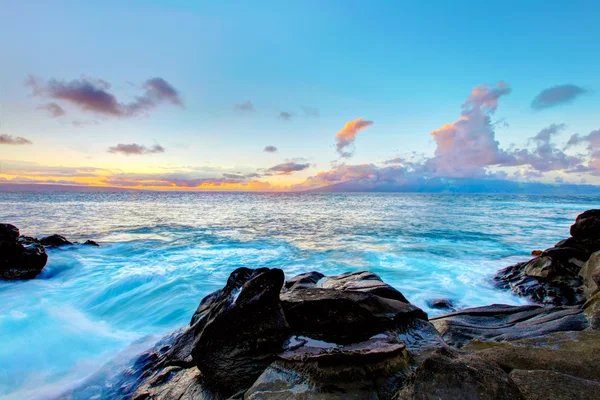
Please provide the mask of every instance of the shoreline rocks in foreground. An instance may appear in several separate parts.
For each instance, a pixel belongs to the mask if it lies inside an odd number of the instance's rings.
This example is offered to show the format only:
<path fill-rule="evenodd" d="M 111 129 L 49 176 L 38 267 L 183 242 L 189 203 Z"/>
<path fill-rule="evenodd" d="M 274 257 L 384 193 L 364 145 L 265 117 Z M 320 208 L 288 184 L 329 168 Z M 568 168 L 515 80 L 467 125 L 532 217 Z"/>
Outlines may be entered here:
<path fill-rule="evenodd" d="M 10 224 L 0 223 L 0 279 L 9 280 L 23 280 L 32 279 L 41 273 L 47 262 L 48 256 L 46 248 L 77 244 L 67 240 L 64 236 L 55 234 L 39 239 L 28 236 L 21 236 L 18 228 Z M 89 240 L 83 244 L 98 246 L 96 242 Z"/>

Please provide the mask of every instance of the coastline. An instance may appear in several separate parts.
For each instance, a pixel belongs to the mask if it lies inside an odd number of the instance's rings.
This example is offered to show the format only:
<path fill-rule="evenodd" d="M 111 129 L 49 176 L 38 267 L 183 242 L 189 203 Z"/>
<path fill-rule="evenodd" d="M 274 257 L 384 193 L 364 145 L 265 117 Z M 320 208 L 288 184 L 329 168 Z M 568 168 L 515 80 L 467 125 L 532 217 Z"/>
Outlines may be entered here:
<path fill-rule="evenodd" d="M 598 291 L 600 210 L 585 212 L 570 231 L 573 236 L 568 244 L 581 240 L 591 246 L 587 260 L 566 259 L 584 271 L 580 286 L 572 289 L 583 292 L 586 299 L 561 303 L 560 296 L 551 298 L 550 304 L 518 306 L 493 305 L 460 310 L 431 318 L 409 303 L 402 294 L 368 271 L 327 277 L 317 272 L 302 274 L 284 282 L 282 271 L 275 269 L 234 271 L 225 287 L 206 297 L 201 303 L 189 325 L 165 337 L 153 348 L 134 359 L 125 369 L 110 376 L 96 375 L 78 388 L 62 395 L 61 399 L 98 398 L 166 399 L 197 398 L 203 399 L 358 398 L 399 399 L 428 398 L 475 398 L 538 399 L 546 395 L 585 398 L 600 388 L 600 375 L 591 368 L 600 355 L 600 303 Z M 564 252 L 581 257 L 582 251 L 566 245 L 567 250 L 548 249 L 522 265 L 536 264 L 536 260 L 551 260 L 542 264 L 545 275 L 533 275 L 530 268 L 520 268 L 528 287 L 534 279 L 548 291 L 549 277 L 564 269 Z M 522 280 L 510 287 L 519 294 L 529 295 L 518 288 Z"/>

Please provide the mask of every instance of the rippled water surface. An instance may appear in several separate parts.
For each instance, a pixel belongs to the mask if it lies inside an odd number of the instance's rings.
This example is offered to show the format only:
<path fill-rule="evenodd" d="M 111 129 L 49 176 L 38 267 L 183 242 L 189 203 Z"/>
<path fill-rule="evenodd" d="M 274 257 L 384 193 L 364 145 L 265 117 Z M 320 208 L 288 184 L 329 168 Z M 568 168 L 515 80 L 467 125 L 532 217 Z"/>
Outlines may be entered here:
<path fill-rule="evenodd" d="M 0 283 L 0 397 L 12 399 L 51 398 L 128 349 L 141 348 L 167 332 L 186 324 L 203 296 L 223 285 L 231 271 L 238 267 L 281 267 L 288 276 L 313 270 L 329 274 L 368 269 L 376 273 L 433 316 L 437 311 L 427 308 L 428 299 L 450 298 L 460 307 L 498 303 L 519 304 L 525 301 L 493 288 L 489 280 L 497 269 L 528 257 L 531 249 L 546 248 L 568 235 L 569 226 L 579 212 L 600 205 L 600 196 L 586 197 L 423 194 L 269 194 L 137 193 L 0 193 L 0 221 L 18 225 L 22 234 L 39 237 L 58 232 L 75 241 L 96 240 L 102 247 L 75 246 L 49 250 L 49 263 L 40 276 L 33 281 Z"/>

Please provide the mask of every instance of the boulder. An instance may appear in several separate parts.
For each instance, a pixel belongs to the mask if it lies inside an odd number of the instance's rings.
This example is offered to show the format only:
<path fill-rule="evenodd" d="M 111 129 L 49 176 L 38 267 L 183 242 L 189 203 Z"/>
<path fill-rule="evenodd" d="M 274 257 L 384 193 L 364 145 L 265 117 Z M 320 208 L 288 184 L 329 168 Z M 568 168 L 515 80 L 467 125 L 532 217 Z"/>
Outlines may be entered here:
<path fill-rule="evenodd" d="M 85 245 L 89 245 L 97 247 L 99 247 L 99 244 L 96 242 L 92 240 L 87 240 L 82 244 Z"/>
<path fill-rule="evenodd" d="M 455 399 L 476 400 L 521 400 L 522 396 L 518 388 L 505 371 L 495 364 L 486 361 L 476 356 L 461 353 L 449 348 L 440 348 L 434 352 L 420 364 L 406 386 L 398 392 L 394 400 L 436 400 L 440 399 L 449 400 Z"/>
<path fill-rule="evenodd" d="M 497 272 L 493 279 L 496 287 L 511 290 L 514 294 L 528 298 L 537 303 L 555 305 L 577 305 L 585 302 L 581 277 L 577 274 L 585 262 L 575 256 L 581 256 L 581 253 L 571 248 L 560 250 L 553 248 L 530 260 L 507 267 Z"/>
<path fill-rule="evenodd" d="M 311 338 L 339 344 L 350 344 L 364 341 L 377 334 L 389 330 L 408 325 L 416 319 L 427 320 L 427 315 L 420 309 L 410 304 L 400 292 L 385 283 L 375 274 L 368 272 L 349 273 L 327 277 L 314 272 L 297 276 L 290 279 L 281 294 L 281 301 L 285 315 L 291 329 L 295 334 L 307 336 Z"/>
<path fill-rule="evenodd" d="M 33 279 L 40 273 L 45 266 L 47 261 L 47 255 L 43 246 L 34 242 L 27 244 L 21 243 L 19 235 L 19 230 L 14 225 L 6 224 L 0 224 L 0 279 L 10 280 L 27 279 Z"/>
<path fill-rule="evenodd" d="M 410 303 L 399 291 L 382 281 L 378 275 L 368 271 L 360 271 L 341 274 L 336 276 L 330 276 L 323 280 L 321 287 L 325 289 L 334 289 L 340 291 L 357 291 L 374 295 L 381 297 L 395 300 L 406 303 Z"/>
<path fill-rule="evenodd" d="M 431 308 L 438 309 L 454 310 L 454 306 L 451 300 L 447 299 L 434 299 L 430 301 L 429 300 L 428 304 Z"/>
<path fill-rule="evenodd" d="M 0 223 L 0 242 L 8 241 L 9 242 L 13 242 L 17 241 L 18 238 L 20 233 L 18 228 L 16 226 L 9 224 L 4 223 Z"/>
<path fill-rule="evenodd" d="M 440 333 L 446 343 L 453 346 L 461 347 L 473 340 L 486 341 L 509 341 L 542 336 L 553 332 L 570 331 L 579 331 L 589 328 L 589 323 L 581 307 L 543 307 L 535 305 L 516 306 L 502 305 L 492 305 L 481 307 L 471 308 L 437 317 L 432 317 L 430 321 Z"/>
<path fill-rule="evenodd" d="M 415 319 L 427 320 L 427 315 L 420 309 L 407 303 L 392 299 L 377 296 L 367 292 L 305 287 L 301 287 L 281 294 L 281 301 L 287 321 L 294 333 L 325 341 L 343 344 L 356 343 L 367 339 L 376 334 L 408 323 Z"/>
<path fill-rule="evenodd" d="M 498 365 L 504 370 L 509 372 L 513 370 L 537 370 L 552 371 L 600 383 L 600 370 L 597 366 L 600 355 L 600 331 L 579 331 L 577 332 L 559 332 L 537 337 L 508 342 L 483 342 L 473 341 L 462 349 L 476 354 L 479 358 Z"/>
<path fill-rule="evenodd" d="M 39 244 L 41 245 L 40 241 L 36 238 L 28 236 L 26 236 L 20 235 L 17 240 L 20 244 L 27 245 L 35 244 Z"/>
<path fill-rule="evenodd" d="M 40 239 L 40 243 L 44 246 L 49 247 L 58 247 L 66 245 L 72 245 L 73 243 L 66 239 L 63 235 L 54 234 Z"/>
<path fill-rule="evenodd" d="M 356 399 L 391 398 L 395 392 L 410 372 L 410 360 L 404 345 L 393 335 L 381 334 L 362 342 L 346 346 L 319 341 L 304 337 L 294 337 L 285 350 L 274 363 L 269 366 L 245 394 L 244 399 L 338 399 Z"/>
<path fill-rule="evenodd" d="M 600 251 L 593 253 L 587 261 L 583 266 L 579 272 L 579 274 L 583 280 L 583 292 L 587 299 L 592 297 L 600 291 Z"/>
<path fill-rule="evenodd" d="M 284 344 L 290 336 L 290 331 L 279 300 L 279 294 L 284 282 L 284 274 L 282 270 L 261 268 L 256 270 L 241 268 L 233 272 L 225 287 L 216 294 L 209 295 L 196 313 L 194 329 L 195 337 L 191 353 L 194 363 L 200 371 L 206 386 L 226 395 L 231 395 L 240 390 L 249 388 L 256 379 L 272 362 L 277 354 L 281 352 Z"/>
<path fill-rule="evenodd" d="M 573 376 L 552 371 L 536 370 L 512 370 L 509 376 L 519 389 L 525 400 L 587 400 L 597 398 L 600 394 L 600 383 L 579 378 Z"/>
<path fill-rule="evenodd" d="M 596 239 L 600 238 L 600 209 L 592 209 L 584 212 L 576 217 L 575 223 L 571 226 L 570 231 L 571 236 L 575 238 L 592 239 Z"/>

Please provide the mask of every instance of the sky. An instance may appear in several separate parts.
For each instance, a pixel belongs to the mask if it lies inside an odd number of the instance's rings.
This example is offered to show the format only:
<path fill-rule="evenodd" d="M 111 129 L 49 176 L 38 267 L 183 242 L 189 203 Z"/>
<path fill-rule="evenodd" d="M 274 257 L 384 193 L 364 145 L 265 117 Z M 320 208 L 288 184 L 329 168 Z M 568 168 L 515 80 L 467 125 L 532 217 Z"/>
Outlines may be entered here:
<path fill-rule="evenodd" d="M 600 3 L 593 1 L 303 1 L 52 1 L 0 1 L 0 183 L 70 184 L 165 190 L 304 190 L 348 181 L 406 183 L 441 178 L 491 179 L 530 182 L 600 184 L 600 24 Z"/>

